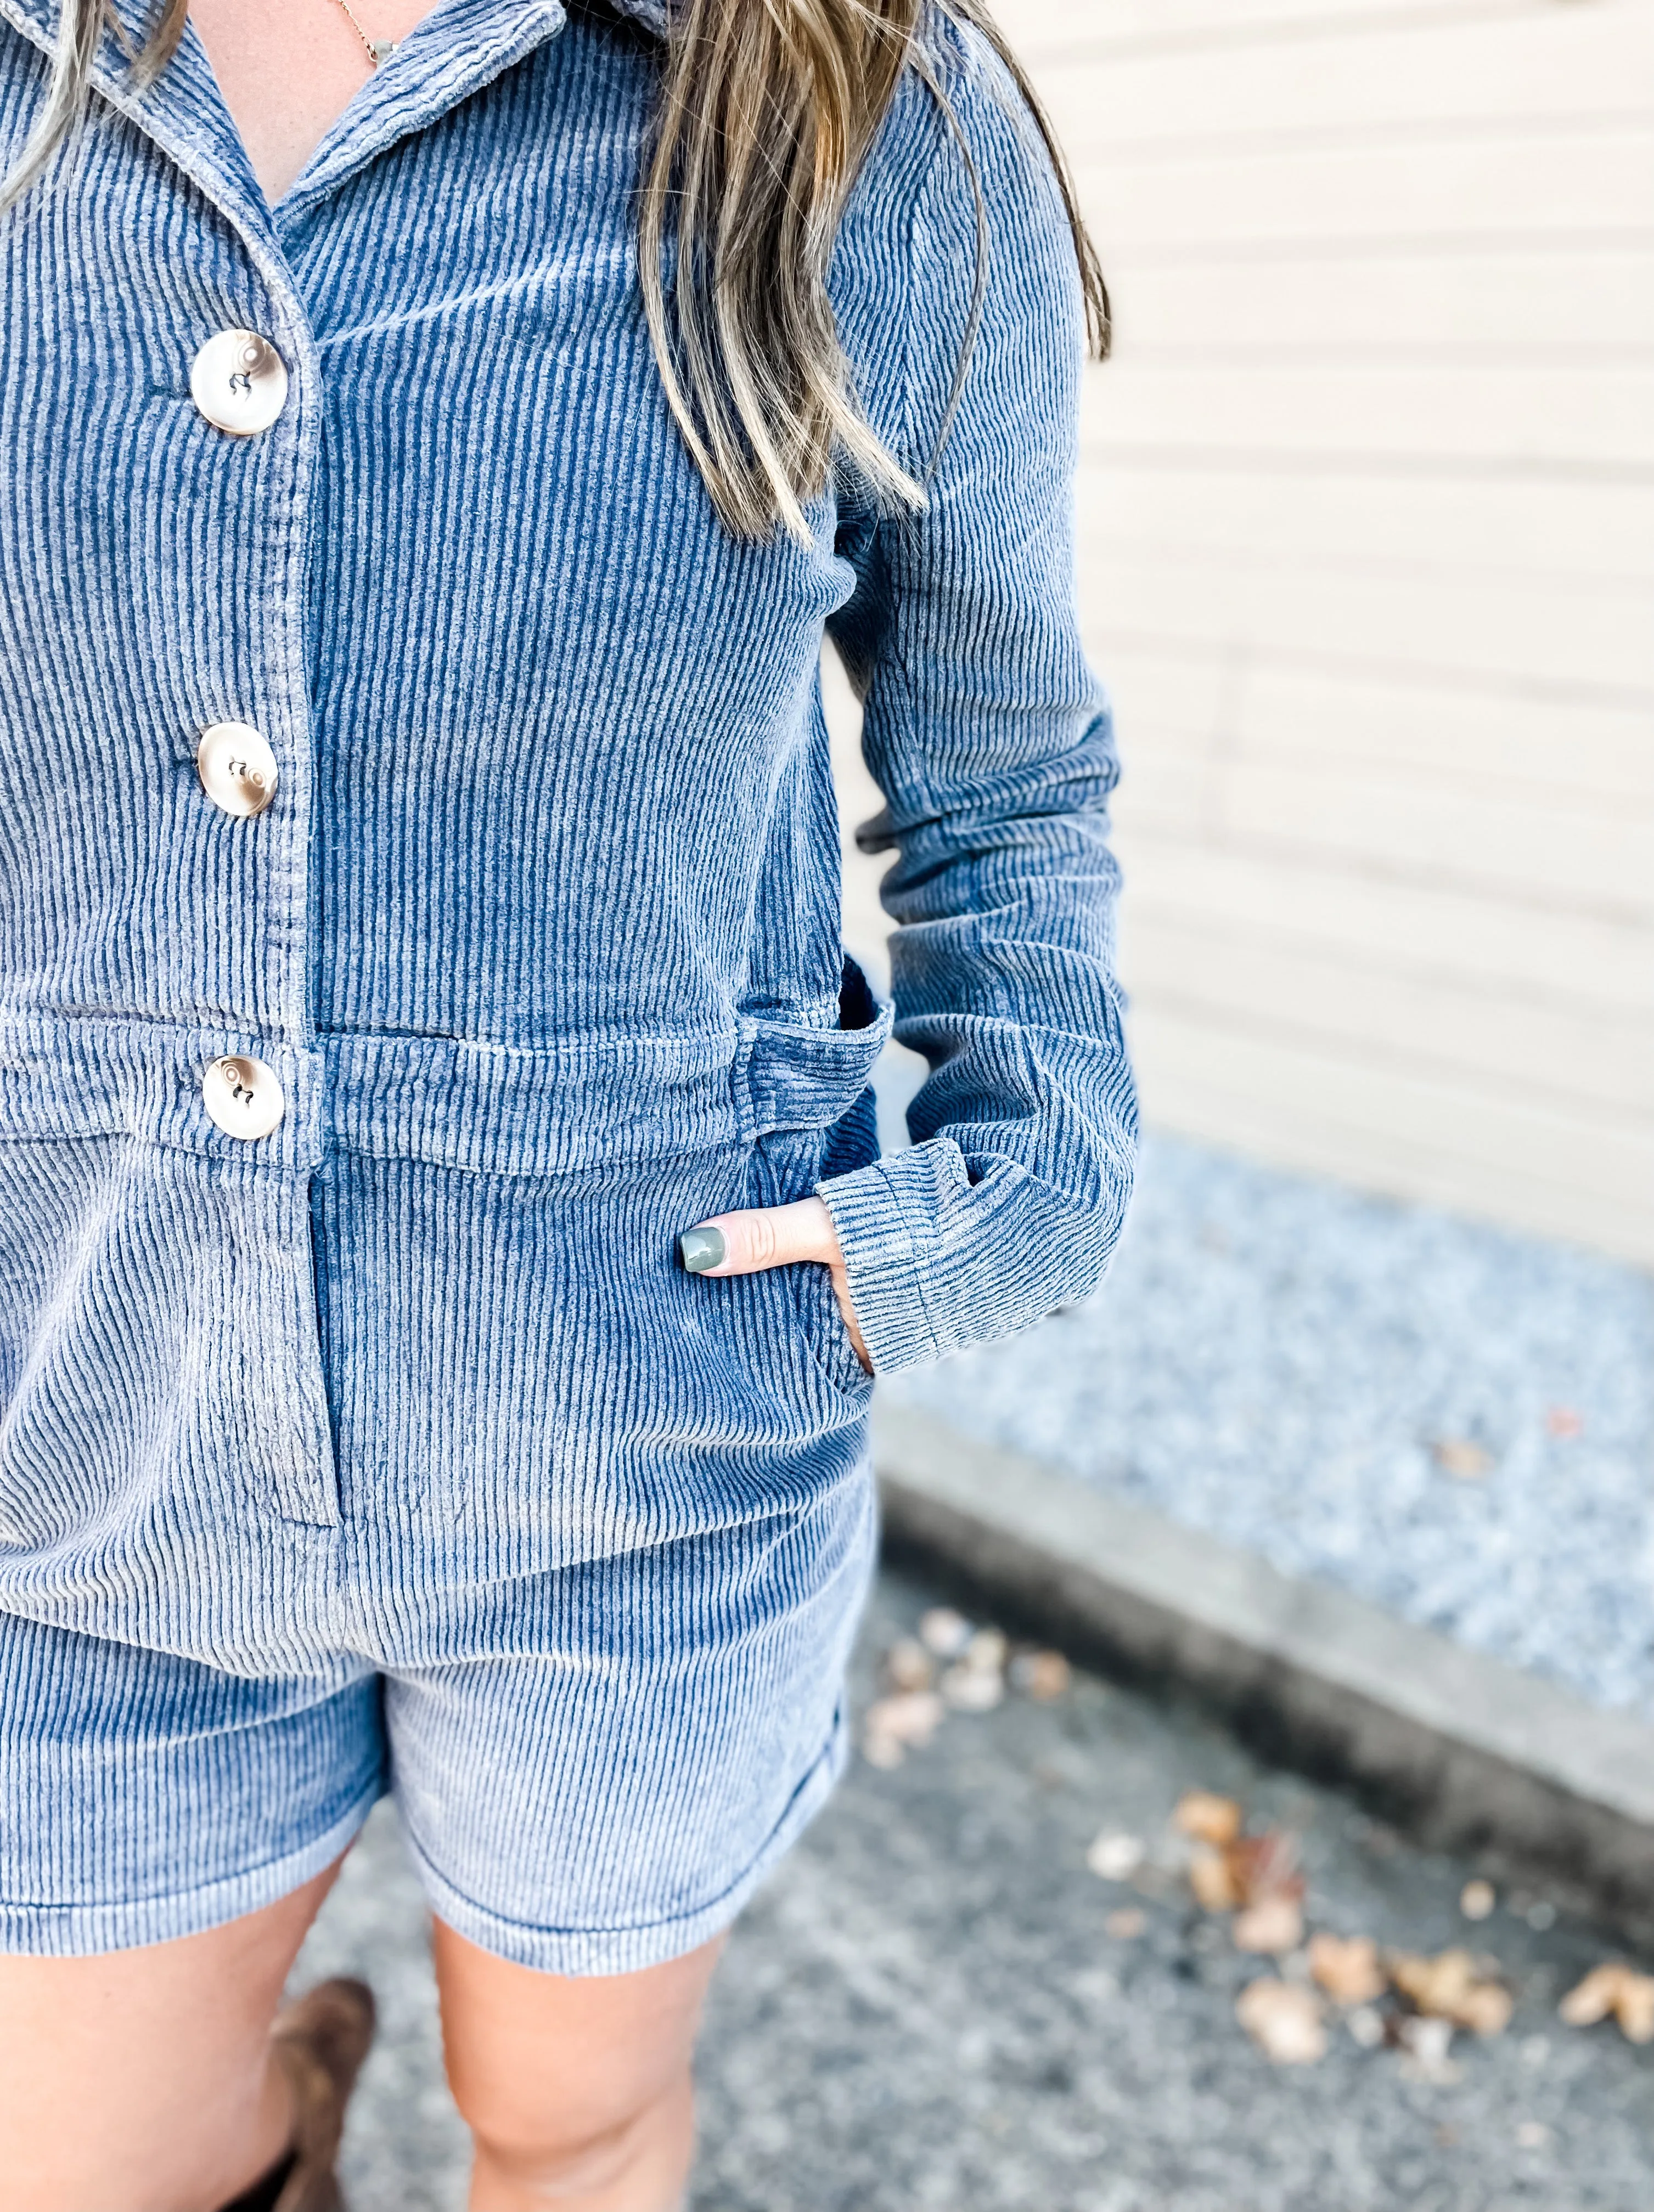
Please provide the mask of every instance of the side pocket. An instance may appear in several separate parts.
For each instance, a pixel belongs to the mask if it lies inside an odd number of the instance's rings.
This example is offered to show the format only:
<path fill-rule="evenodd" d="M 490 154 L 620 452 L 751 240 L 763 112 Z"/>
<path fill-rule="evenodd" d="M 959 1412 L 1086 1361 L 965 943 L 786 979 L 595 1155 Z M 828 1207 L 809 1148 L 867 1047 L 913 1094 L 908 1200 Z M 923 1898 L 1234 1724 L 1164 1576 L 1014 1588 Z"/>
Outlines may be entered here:
<path fill-rule="evenodd" d="M 815 1368 L 840 1396 L 849 1399 L 859 1409 L 865 1406 L 874 1380 L 862 1366 L 834 1294 L 830 1271 L 824 1265 L 802 1261 L 771 1271 L 781 1280 L 796 1333 Z M 758 1139 L 754 1148 L 751 1187 L 744 1203 L 754 1206 L 786 1204 L 809 1194 L 820 1177 L 823 1152 L 829 1133 L 806 1130 L 772 1133 Z"/>
<path fill-rule="evenodd" d="M 858 1403 L 865 1402 L 873 1389 L 873 1377 L 862 1365 L 838 1304 L 828 1268 L 815 1263 L 798 1263 L 782 1270 L 802 1338 L 815 1363 L 833 1387 Z"/>

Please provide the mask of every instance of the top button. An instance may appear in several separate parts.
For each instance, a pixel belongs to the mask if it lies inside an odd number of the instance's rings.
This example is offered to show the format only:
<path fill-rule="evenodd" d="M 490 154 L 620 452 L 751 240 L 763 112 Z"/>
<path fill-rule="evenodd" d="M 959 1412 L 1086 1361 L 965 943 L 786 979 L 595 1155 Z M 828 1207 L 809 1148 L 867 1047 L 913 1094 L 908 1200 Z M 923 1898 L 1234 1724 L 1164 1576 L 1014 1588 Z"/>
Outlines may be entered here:
<path fill-rule="evenodd" d="M 267 428 L 280 415 L 287 397 L 288 377 L 285 365 L 273 346 L 257 333 L 234 328 L 218 332 L 197 352 L 191 371 L 191 395 L 202 416 L 228 434 L 249 435 Z"/>

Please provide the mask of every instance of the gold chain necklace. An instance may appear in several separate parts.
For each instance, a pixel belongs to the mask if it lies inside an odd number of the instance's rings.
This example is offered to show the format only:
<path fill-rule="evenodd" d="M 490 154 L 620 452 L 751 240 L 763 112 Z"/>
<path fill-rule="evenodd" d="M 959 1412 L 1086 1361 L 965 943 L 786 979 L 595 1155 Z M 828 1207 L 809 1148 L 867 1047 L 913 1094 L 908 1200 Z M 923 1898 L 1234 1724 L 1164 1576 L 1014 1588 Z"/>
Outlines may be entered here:
<path fill-rule="evenodd" d="M 398 41 L 389 40 L 374 40 L 370 37 L 357 17 L 348 0 L 337 0 L 337 4 L 353 28 L 368 56 L 371 64 L 375 70 L 398 49 Z"/>

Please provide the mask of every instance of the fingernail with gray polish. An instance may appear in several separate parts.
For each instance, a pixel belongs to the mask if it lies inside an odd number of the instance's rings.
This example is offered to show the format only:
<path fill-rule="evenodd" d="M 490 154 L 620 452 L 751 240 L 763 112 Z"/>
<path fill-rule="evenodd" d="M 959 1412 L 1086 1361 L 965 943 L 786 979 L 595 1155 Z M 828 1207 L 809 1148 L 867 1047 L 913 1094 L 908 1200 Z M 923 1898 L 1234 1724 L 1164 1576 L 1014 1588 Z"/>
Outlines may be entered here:
<path fill-rule="evenodd" d="M 678 1244 L 681 1262 L 685 1271 L 693 1273 L 706 1272 L 720 1266 L 726 1257 L 726 1241 L 721 1231 L 715 1227 L 704 1226 L 692 1229 L 680 1235 Z"/>

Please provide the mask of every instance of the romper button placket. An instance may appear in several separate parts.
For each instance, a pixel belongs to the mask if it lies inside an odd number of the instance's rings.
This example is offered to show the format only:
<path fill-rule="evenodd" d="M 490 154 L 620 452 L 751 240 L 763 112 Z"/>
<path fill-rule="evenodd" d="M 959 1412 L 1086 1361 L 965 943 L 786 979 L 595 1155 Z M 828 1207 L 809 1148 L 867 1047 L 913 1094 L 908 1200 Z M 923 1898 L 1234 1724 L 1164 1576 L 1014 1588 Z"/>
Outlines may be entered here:
<path fill-rule="evenodd" d="M 222 1056 L 210 1064 L 204 1077 L 203 1093 L 207 1113 L 216 1127 L 234 1138 L 250 1141 L 268 1135 L 279 1125 L 286 1103 L 281 1084 L 274 1071 L 261 1060 L 246 1055 Z"/>
<path fill-rule="evenodd" d="M 192 401 L 202 416 L 221 430 L 232 435 L 251 435 L 269 428 L 281 413 L 287 396 L 288 377 L 285 363 L 271 344 L 254 331 L 235 329 L 218 332 L 200 348 L 192 367 L 190 386 Z"/>
<path fill-rule="evenodd" d="M 277 761 L 270 744 L 258 730 L 240 721 L 211 725 L 203 732 L 197 749 L 196 762 L 200 782 L 207 796 L 227 814 L 245 819 L 262 813 L 273 800 L 277 776 Z"/>

